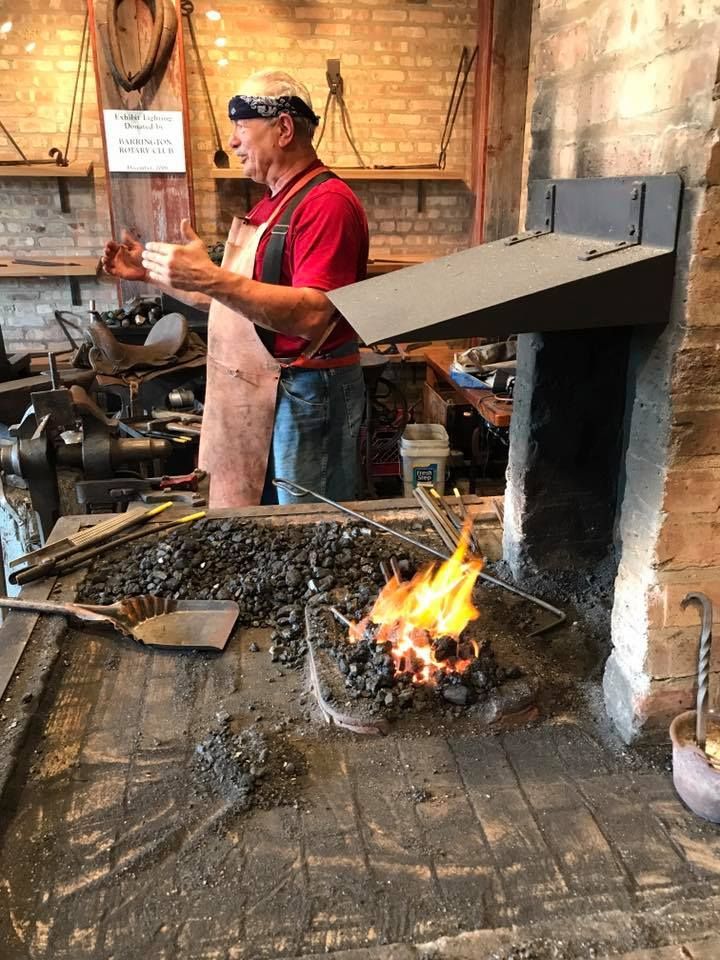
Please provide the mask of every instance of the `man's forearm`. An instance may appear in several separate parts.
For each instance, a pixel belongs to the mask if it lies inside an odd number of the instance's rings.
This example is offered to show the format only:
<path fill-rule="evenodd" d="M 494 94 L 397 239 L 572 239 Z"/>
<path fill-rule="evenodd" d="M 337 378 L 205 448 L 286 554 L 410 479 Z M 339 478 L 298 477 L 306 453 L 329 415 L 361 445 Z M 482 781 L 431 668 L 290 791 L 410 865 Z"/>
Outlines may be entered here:
<path fill-rule="evenodd" d="M 147 282 L 181 302 L 205 312 L 209 311 L 210 304 L 212 298 L 202 293 L 179 290 L 167 284 L 155 281 L 149 280 Z"/>
<path fill-rule="evenodd" d="M 244 277 L 222 268 L 217 268 L 204 286 L 203 292 L 231 309 L 241 313 L 253 322 L 272 331 L 313 341 L 325 330 L 335 311 L 334 306 L 323 292 L 312 288 L 297 288 L 264 283 Z"/>

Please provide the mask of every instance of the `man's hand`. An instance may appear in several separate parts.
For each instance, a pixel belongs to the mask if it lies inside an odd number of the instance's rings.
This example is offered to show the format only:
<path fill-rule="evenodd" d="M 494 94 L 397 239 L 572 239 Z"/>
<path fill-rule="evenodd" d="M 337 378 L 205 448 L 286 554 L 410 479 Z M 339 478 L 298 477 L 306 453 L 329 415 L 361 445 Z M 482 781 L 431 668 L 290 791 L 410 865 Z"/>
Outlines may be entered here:
<path fill-rule="evenodd" d="M 208 256 L 204 242 L 197 235 L 186 218 L 181 221 L 181 234 L 187 242 L 183 245 L 178 245 L 161 242 L 149 242 L 142 253 L 142 265 L 147 270 L 149 282 L 170 286 L 178 290 L 202 292 L 208 287 L 218 270 Z"/>
<path fill-rule="evenodd" d="M 142 263 L 143 247 L 129 231 L 125 229 L 122 232 L 120 244 L 112 239 L 105 245 L 101 261 L 102 268 L 106 274 L 120 280 L 139 281 L 146 281 L 146 271 Z"/>

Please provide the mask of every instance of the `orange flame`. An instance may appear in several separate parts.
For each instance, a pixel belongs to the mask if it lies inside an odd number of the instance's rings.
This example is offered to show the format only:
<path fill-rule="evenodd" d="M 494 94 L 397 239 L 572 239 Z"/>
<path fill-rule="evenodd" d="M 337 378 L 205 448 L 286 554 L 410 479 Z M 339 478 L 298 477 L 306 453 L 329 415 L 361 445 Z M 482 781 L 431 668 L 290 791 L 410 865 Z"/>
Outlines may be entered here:
<path fill-rule="evenodd" d="M 470 531 L 469 525 L 463 530 L 458 547 L 450 558 L 438 567 L 433 564 L 418 572 L 410 581 L 401 582 L 394 575 L 380 593 L 367 619 L 351 627 L 351 639 L 359 639 L 368 620 L 380 626 L 375 639 L 378 645 L 389 641 L 392 645 L 391 655 L 398 670 L 410 669 L 418 682 L 429 682 L 434 670 L 462 670 L 470 663 L 468 659 L 461 660 L 439 661 L 432 650 L 432 640 L 441 637 L 458 638 L 468 624 L 479 617 L 479 612 L 472 603 L 472 591 L 483 564 L 481 559 L 467 554 Z M 471 641 L 476 657 L 479 651 L 475 641 Z"/>

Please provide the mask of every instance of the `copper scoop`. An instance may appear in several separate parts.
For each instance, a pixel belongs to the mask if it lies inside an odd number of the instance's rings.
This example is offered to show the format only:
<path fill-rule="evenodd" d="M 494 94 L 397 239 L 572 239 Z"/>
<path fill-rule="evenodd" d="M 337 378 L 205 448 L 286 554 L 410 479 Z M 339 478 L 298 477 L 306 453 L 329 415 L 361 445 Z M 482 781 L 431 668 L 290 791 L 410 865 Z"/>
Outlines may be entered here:
<path fill-rule="evenodd" d="M 142 595 L 122 599 L 112 605 L 91 605 L 45 601 L 27 601 L 14 598 L 0 598 L 0 606 L 18 610 L 67 616 L 80 623 L 109 623 L 124 636 L 129 637 L 146 646 L 219 651 L 224 650 L 239 613 L 239 605 L 233 600 L 176 600 L 150 595 Z"/>

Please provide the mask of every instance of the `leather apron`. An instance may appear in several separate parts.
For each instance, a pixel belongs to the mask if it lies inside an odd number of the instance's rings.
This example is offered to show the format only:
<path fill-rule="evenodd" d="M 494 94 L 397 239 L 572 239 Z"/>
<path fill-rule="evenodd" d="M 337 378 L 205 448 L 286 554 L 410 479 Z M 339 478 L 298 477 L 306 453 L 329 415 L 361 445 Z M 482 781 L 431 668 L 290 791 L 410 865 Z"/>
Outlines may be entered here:
<path fill-rule="evenodd" d="M 258 336 L 254 323 L 238 311 L 212 300 L 209 310 L 206 393 L 199 452 L 199 467 L 210 476 L 209 507 L 215 509 L 259 505 L 263 492 L 272 440 L 278 385 L 283 364 L 271 355 Z M 257 250 L 262 237 L 278 218 L 288 201 L 320 172 L 316 168 L 296 184 L 268 221 L 258 226 L 234 217 L 221 266 L 237 274 L 252 278 Z M 332 322 L 319 338 L 292 365 L 304 366 L 327 338 L 333 327 Z"/>

